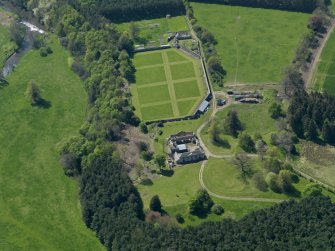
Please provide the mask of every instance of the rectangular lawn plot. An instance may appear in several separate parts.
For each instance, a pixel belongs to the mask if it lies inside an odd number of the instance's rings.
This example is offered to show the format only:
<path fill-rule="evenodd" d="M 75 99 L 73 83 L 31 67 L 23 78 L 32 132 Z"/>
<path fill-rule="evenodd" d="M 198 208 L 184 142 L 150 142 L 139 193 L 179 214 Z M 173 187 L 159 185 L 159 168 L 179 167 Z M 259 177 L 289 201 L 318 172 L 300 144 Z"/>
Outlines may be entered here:
<path fill-rule="evenodd" d="M 173 50 L 170 50 L 165 53 L 167 54 L 169 63 L 184 61 L 188 61 L 188 59 L 187 59 L 183 56 L 177 51 Z"/>
<path fill-rule="evenodd" d="M 134 62 L 135 66 L 139 67 L 146 66 L 161 64 L 163 64 L 163 61 L 162 54 L 159 50 L 159 52 L 155 52 L 143 53 L 135 54 Z"/>
<path fill-rule="evenodd" d="M 333 95 L 335 95 L 335 77 L 329 76 L 327 76 L 324 82 L 323 89 L 323 91 Z"/>
<path fill-rule="evenodd" d="M 195 73 L 193 63 L 189 62 L 191 63 L 185 63 L 174 65 L 170 65 L 170 67 L 173 81 L 174 80 L 190 78 L 194 78 L 195 77 Z"/>
<path fill-rule="evenodd" d="M 143 107 L 141 108 L 142 118 L 145 121 L 156 120 L 168 118 L 172 118 L 174 116 L 172 107 L 171 103 L 166 103 L 168 104 L 156 105 L 147 107 Z"/>
<path fill-rule="evenodd" d="M 191 114 L 193 106 L 195 105 L 196 101 L 196 99 L 192 100 L 182 101 L 177 102 L 180 115 L 181 116 L 186 116 L 190 114 Z"/>
<path fill-rule="evenodd" d="M 141 69 L 138 69 L 136 73 L 136 84 L 140 85 L 154 83 L 160 82 L 164 82 L 166 81 L 166 77 L 165 73 L 164 66 L 158 66 L 154 67 Z"/>
<path fill-rule="evenodd" d="M 168 85 L 166 84 L 162 85 L 160 85 L 156 86 L 139 88 L 137 90 L 139 98 L 139 102 L 142 104 L 146 104 L 164 101 L 170 100 L 169 90 L 168 89 Z"/>
<path fill-rule="evenodd" d="M 194 97 L 199 97 L 200 95 L 200 93 L 197 80 L 193 80 L 191 81 L 190 81 L 174 83 L 174 87 L 177 99 L 187 98 Z"/>

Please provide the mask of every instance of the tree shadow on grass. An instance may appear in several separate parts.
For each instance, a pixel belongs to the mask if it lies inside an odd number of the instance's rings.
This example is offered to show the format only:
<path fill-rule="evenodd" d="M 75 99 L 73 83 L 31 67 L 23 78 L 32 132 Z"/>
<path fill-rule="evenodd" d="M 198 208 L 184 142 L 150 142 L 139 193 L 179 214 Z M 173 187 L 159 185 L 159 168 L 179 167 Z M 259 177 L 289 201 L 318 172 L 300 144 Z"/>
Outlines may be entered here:
<path fill-rule="evenodd" d="M 31 105 L 33 105 L 33 106 L 44 109 L 49 109 L 51 106 L 51 101 L 48 101 L 42 98 L 40 99 L 35 103 Z"/>
<path fill-rule="evenodd" d="M 174 170 L 172 170 L 162 169 L 161 172 L 162 175 L 168 177 L 172 177 L 174 174 Z"/>
<path fill-rule="evenodd" d="M 152 180 L 148 178 L 144 179 L 142 179 L 140 183 L 141 185 L 148 186 L 152 186 L 153 184 Z"/>

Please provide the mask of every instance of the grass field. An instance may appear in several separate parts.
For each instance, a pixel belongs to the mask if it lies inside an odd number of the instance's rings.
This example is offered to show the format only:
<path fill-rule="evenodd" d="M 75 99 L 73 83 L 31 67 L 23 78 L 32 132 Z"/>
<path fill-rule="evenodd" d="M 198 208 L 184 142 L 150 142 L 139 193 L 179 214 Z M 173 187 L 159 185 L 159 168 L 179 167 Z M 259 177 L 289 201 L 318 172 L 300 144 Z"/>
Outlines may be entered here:
<path fill-rule="evenodd" d="M 169 33 L 188 30 L 188 28 L 184 16 L 177 16 L 170 19 L 164 18 L 145 20 L 133 22 L 139 29 L 139 34 L 137 38 L 135 38 L 135 44 L 141 44 L 151 46 L 157 46 L 162 45 L 167 43 L 167 38 Z M 129 26 L 130 28 L 131 23 L 122 23 L 118 25 L 119 30 L 124 31 L 129 31 Z"/>
<path fill-rule="evenodd" d="M 317 66 L 313 75 L 312 82 L 310 87 L 315 90 L 329 93 L 335 96 L 335 32 L 334 30 L 329 39 L 326 45 L 323 50 L 319 61 L 317 62 Z"/>
<path fill-rule="evenodd" d="M 140 53 L 135 54 L 134 62 L 136 67 L 136 83 L 131 85 L 132 101 L 136 109 L 136 113 L 143 121 L 149 121 L 187 116 L 192 114 L 202 100 L 205 93 L 205 86 L 203 82 L 200 64 L 198 61 L 187 56 L 175 49 L 164 50 Z"/>
<path fill-rule="evenodd" d="M 255 186 L 252 180 L 248 179 L 245 183 L 242 179 L 241 181 L 240 175 L 236 167 L 232 164 L 231 159 L 210 159 L 207 164 L 205 170 L 203 174 L 203 178 L 206 185 L 209 190 L 215 193 L 222 195 L 236 197 L 243 197 L 264 198 L 283 199 L 287 199 L 291 197 L 287 195 L 275 193 L 269 189 L 265 192 L 258 190 Z M 300 182 L 294 185 L 297 190 L 301 192 L 308 183 L 307 179 L 300 178 Z M 254 159 L 253 164 L 253 172 L 259 171 L 263 172 L 263 170 L 260 166 L 260 163 Z"/>
<path fill-rule="evenodd" d="M 53 37 L 51 46 L 54 54 L 41 58 L 38 51 L 31 51 L 22 59 L 16 69 L 8 78 L 9 85 L 0 90 L 0 197 L 0 250 L 104 250 L 94 233 L 87 229 L 82 220 L 80 203 L 78 196 L 78 187 L 77 182 L 65 176 L 59 163 L 59 159 L 56 148 L 56 144 L 65 138 L 76 134 L 84 119 L 86 106 L 86 96 L 80 80 L 70 69 L 68 64 L 69 54 L 58 44 L 58 40 Z M 42 95 L 47 101 L 51 102 L 51 108 L 45 109 L 31 106 L 24 96 L 27 84 L 32 79 L 41 87 Z"/>
<path fill-rule="evenodd" d="M 213 4 L 192 3 L 199 25 L 208 28 L 214 35 L 218 42 L 217 47 L 218 52 L 221 56 L 223 65 L 227 72 L 226 82 L 231 83 L 237 82 L 248 83 L 256 83 L 273 82 L 278 83 L 281 78 L 282 72 L 285 67 L 289 65 L 294 57 L 296 49 L 303 34 L 307 29 L 308 14 L 281 11 L 273 10 L 230 6 Z"/>
<path fill-rule="evenodd" d="M 235 104 L 228 108 L 221 111 L 216 114 L 215 120 L 222 129 L 222 124 L 226 117 L 229 111 L 233 109 L 238 112 L 238 116 L 244 127 L 244 132 L 246 132 L 253 137 L 257 133 L 261 134 L 264 140 L 270 145 L 270 138 L 271 134 L 277 132 L 276 121 L 270 117 L 268 110 L 269 105 L 266 103 L 256 105 L 252 104 Z M 228 141 L 230 145 L 230 148 L 225 148 L 213 145 L 211 141 L 209 130 L 210 126 L 204 128 L 201 134 L 201 136 L 206 145 L 213 153 L 220 154 L 230 154 L 238 152 L 243 151 L 238 145 L 238 139 L 235 138 L 229 135 L 221 134 L 220 136 Z"/>
<path fill-rule="evenodd" d="M 146 209 L 149 207 L 149 202 L 153 195 L 158 194 L 161 200 L 163 206 L 169 215 L 174 216 L 179 213 L 183 215 L 185 219 L 185 225 L 196 225 L 204 221 L 218 221 L 228 217 L 235 218 L 239 218 L 253 211 L 273 205 L 273 203 L 254 202 L 234 201 L 230 201 L 213 198 L 216 204 L 220 204 L 224 207 L 225 212 L 222 216 L 218 216 L 212 213 L 203 219 L 199 218 L 196 216 L 192 216 L 187 213 L 187 204 L 191 197 L 193 197 L 197 190 L 201 187 L 198 178 L 201 163 L 195 164 L 188 165 L 175 169 L 174 175 L 171 177 L 163 177 L 153 180 L 153 184 L 148 186 L 142 185 L 138 185 L 138 189 L 140 193 Z"/>

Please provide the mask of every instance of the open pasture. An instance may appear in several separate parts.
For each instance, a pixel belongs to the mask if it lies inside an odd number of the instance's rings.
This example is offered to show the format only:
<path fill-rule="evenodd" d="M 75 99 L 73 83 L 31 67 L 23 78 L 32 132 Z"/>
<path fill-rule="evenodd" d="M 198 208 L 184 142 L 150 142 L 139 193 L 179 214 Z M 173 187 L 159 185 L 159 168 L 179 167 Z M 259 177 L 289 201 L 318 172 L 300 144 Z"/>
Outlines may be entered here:
<path fill-rule="evenodd" d="M 330 94 L 335 95 L 335 32 L 333 31 L 327 42 L 325 47 L 324 47 L 320 58 L 316 66 L 310 87 L 311 88 L 318 91 L 326 92 Z"/>
<path fill-rule="evenodd" d="M 251 8 L 231 6 L 216 4 L 192 3 L 199 25 L 208 28 L 214 35 L 218 43 L 216 47 L 218 52 L 221 57 L 224 68 L 227 72 L 226 83 L 278 83 L 281 78 L 283 69 L 289 65 L 293 59 L 300 40 L 303 34 L 307 29 L 308 14 L 280 11 L 275 10 Z"/>
<path fill-rule="evenodd" d="M 0 187 L 0 237 L 0 250 L 105 250 L 93 232 L 84 225 L 79 199 L 77 182 L 65 176 L 60 164 L 56 146 L 61 140 L 78 134 L 78 130 L 83 122 L 85 115 L 87 97 L 79 77 L 72 72 L 68 64 L 70 56 L 59 43 L 57 38 L 52 36 L 51 48 L 54 52 L 46 57 L 41 57 L 38 51 L 33 50 L 23 57 L 15 70 L 8 77 L 8 85 L 0 90 Z M 24 95 L 28 83 L 32 80 L 40 86 L 42 97 L 50 103 L 50 107 L 33 107 Z"/>
<path fill-rule="evenodd" d="M 134 62 L 136 67 L 136 83 L 132 84 L 131 88 L 133 105 L 135 106 L 137 115 L 144 121 L 148 121 L 173 118 L 185 116 L 192 114 L 202 100 L 205 92 L 205 88 L 202 75 L 199 61 L 185 55 L 181 52 L 175 49 L 164 50 L 140 53 L 135 54 Z"/>

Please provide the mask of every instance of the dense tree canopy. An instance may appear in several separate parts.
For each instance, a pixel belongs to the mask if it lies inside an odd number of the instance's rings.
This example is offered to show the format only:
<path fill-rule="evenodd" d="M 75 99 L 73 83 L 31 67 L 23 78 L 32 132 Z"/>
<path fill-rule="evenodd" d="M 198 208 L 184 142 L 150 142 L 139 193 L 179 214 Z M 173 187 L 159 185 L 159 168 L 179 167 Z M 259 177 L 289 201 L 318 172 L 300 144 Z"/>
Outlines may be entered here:
<path fill-rule="evenodd" d="M 110 20 L 119 22 L 122 21 L 127 21 L 141 19 L 146 19 L 156 17 L 162 17 L 168 14 L 173 15 L 179 15 L 185 13 L 185 9 L 182 0 L 117 0 L 76 0 L 79 2 L 81 10 L 84 14 L 88 14 L 92 13 L 92 9 L 110 19 Z"/>

